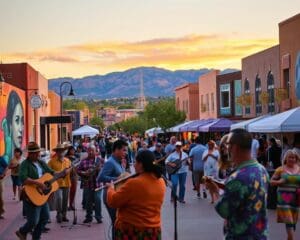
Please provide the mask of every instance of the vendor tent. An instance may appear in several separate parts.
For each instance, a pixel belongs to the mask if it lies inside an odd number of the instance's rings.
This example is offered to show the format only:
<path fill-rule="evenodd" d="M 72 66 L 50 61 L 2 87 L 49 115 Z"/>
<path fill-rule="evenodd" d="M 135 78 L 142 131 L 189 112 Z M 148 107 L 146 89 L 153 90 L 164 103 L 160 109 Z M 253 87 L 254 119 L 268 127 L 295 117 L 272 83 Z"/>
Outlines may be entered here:
<path fill-rule="evenodd" d="M 198 120 L 191 122 L 191 123 L 179 128 L 180 132 L 198 132 L 199 127 L 200 127 L 206 124 L 210 123 L 214 121 L 214 119 L 201 119 L 203 120 Z"/>
<path fill-rule="evenodd" d="M 167 132 L 180 132 L 180 128 L 184 126 L 193 122 L 195 121 L 187 121 L 189 122 L 185 122 L 177 125 L 168 129 Z"/>
<path fill-rule="evenodd" d="M 80 136 L 84 135 L 88 135 L 92 136 L 100 133 L 99 132 L 98 130 L 87 125 L 85 125 L 73 131 L 72 134 L 73 136 L 77 136 L 80 135 Z"/>
<path fill-rule="evenodd" d="M 146 134 L 151 137 L 154 135 L 160 134 L 165 132 L 159 127 L 155 127 L 150 129 L 149 129 L 145 131 Z"/>
<path fill-rule="evenodd" d="M 227 132 L 230 130 L 230 126 L 231 126 L 233 122 L 231 120 L 224 118 L 220 118 L 218 119 L 214 119 L 214 120 L 203 125 L 198 127 L 198 131 L 201 132 Z"/>
<path fill-rule="evenodd" d="M 272 116 L 270 115 L 264 115 L 262 116 L 261 116 L 251 119 L 239 122 L 231 125 L 230 130 L 238 129 L 239 128 L 243 129 L 248 130 L 248 126 L 253 123 L 265 118 Z"/>
<path fill-rule="evenodd" d="M 251 132 L 271 133 L 290 132 L 300 132 L 300 107 L 295 108 L 272 116 L 267 118 L 262 119 L 253 123 L 248 126 L 248 131 Z"/>

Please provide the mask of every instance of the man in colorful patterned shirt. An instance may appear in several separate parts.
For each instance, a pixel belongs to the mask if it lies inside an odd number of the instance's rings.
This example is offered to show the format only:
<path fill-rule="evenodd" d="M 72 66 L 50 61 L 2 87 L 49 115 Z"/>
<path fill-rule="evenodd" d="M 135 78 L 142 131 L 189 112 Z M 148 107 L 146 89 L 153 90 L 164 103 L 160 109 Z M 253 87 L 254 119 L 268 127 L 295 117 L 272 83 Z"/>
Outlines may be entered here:
<path fill-rule="evenodd" d="M 268 239 L 268 227 L 267 218 L 266 201 L 268 182 L 268 174 L 265 168 L 255 160 L 251 159 L 251 145 L 252 139 L 250 134 L 246 130 L 240 129 L 236 129 L 230 132 L 228 139 L 228 150 L 237 170 L 230 175 L 225 184 L 224 194 L 220 198 L 215 207 L 219 215 L 226 220 L 227 226 L 226 225 L 227 231 L 225 235 L 225 240 L 263 240 Z"/>

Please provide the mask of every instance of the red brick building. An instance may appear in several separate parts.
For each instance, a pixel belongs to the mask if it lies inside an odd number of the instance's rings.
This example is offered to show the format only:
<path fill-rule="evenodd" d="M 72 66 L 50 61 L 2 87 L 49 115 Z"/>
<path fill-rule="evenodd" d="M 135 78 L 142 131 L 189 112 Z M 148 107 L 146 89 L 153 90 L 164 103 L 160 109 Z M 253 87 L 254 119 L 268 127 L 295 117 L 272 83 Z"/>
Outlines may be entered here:
<path fill-rule="evenodd" d="M 188 83 L 178 87 L 175 89 L 175 93 L 176 109 L 182 111 L 186 112 L 186 119 L 189 120 L 195 120 L 200 118 L 199 113 L 199 92 L 198 83 Z"/>

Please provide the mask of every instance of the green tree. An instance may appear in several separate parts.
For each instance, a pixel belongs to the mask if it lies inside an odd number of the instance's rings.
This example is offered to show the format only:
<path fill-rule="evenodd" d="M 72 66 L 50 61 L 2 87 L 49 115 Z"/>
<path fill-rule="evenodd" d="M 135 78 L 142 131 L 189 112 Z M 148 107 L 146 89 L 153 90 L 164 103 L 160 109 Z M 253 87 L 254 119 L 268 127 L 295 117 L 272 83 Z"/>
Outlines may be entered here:
<path fill-rule="evenodd" d="M 148 122 L 148 126 L 149 128 L 158 126 L 165 130 L 166 129 L 171 127 L 184 121 L 186 117 L 185 113 L 181 111 L 177 111 L 175 107 L 175 100 L 173 99 L 163 99 L 157 102 L 148 104 L 145 109 L 143 116 L 146 120 Z"/>
<path fill-rule="evenodd" d="M 90 119 L 90 124 L 96 126 L 100 127 L 102 130 L 104 127 L 104 123 L 102 119 L 103 118 L 96 117 L 94 117 Z"/>

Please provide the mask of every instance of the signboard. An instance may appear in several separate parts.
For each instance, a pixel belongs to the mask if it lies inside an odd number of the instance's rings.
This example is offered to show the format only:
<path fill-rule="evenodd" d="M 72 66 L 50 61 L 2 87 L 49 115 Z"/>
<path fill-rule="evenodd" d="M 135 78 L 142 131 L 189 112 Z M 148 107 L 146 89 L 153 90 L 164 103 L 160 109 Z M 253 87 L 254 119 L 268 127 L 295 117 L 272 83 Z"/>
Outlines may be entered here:
<path fill-rule="evenodd" d="M 42 100 L 40 96 L 36 94 L 32 96 L 30 100 L 30 104 L 33 109 L 37 109 L 41 107 L 42 103 Z"/>

